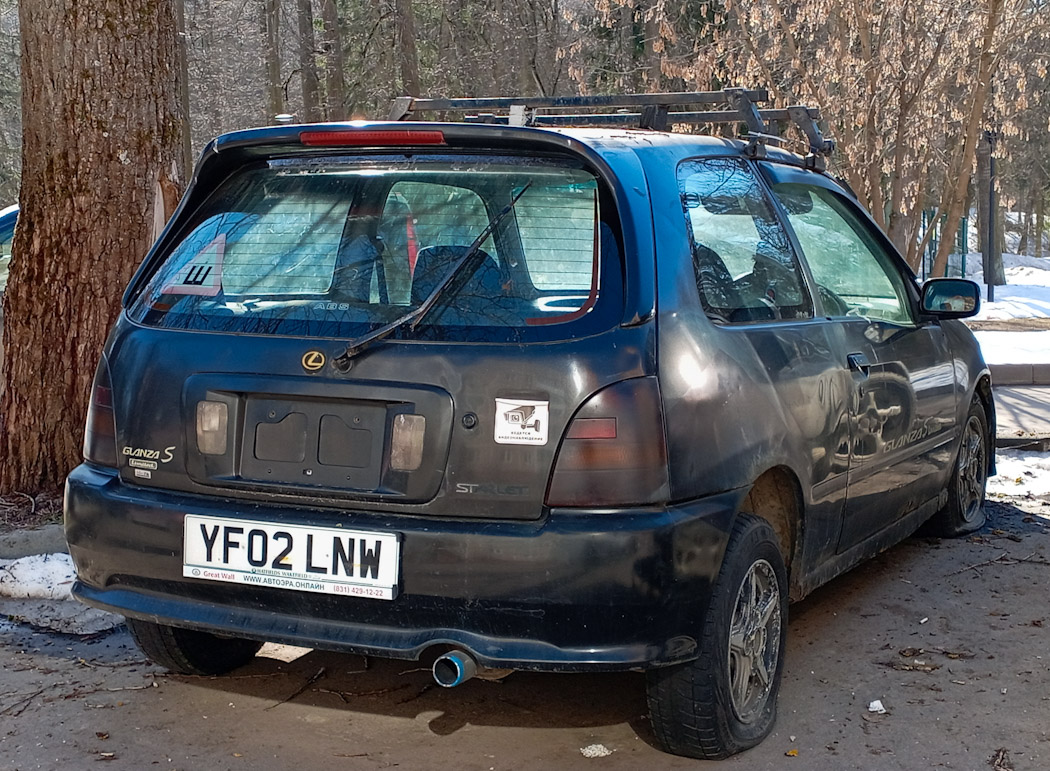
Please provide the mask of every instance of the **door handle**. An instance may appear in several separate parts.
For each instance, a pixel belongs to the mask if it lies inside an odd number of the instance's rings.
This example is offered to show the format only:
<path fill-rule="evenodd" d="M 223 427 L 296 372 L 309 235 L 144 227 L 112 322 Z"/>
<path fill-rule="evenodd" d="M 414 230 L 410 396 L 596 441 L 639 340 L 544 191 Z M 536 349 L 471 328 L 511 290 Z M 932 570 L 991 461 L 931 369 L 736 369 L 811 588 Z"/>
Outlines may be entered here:
<path fill-rule="evenodd" d="M 854 372 L 859 373 L 867 378 L 871 366 L 866 356 L 862 353 L 851 353 L 847 355 L 847 361 L 850 369 Z"/>

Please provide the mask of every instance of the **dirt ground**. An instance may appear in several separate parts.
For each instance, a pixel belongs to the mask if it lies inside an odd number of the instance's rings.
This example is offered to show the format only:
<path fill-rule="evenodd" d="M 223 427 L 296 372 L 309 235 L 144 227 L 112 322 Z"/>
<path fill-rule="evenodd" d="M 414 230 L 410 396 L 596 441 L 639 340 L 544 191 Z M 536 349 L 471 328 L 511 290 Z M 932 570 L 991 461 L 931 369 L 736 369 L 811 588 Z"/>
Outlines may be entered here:
<path fill-rule="evenodd" d="M 664 755 L 654 748 L 645 716 L 643 675 L 549 675 L 516 673 L 497 683 L 476 679 L 449 691 L 435 686 L 423 662 L 398 662 L 267 645 L 253 664 L 225 678 L 193 678 L 167 675 L 143 659 L 122 629 L 86 638 L 43 632 L 22 624 L 0 621 L 0 769 L 120 769 L 493 769 L 813 769 L 1050 769 L 1050 666 L 1048 582 L 1050 575 L 1050 501 L 1013 498 L 990 504 L 991 521 L 977 536 L 955 541 L 912 538 L 791 607 L 788 656 L 775 733 L 759 747 L 718 765 Z M 601 744 L 608 755 L 587 758 L 580 750 Z M 868 710 L 877 698 L 888 711 L 880 715 Z"/>

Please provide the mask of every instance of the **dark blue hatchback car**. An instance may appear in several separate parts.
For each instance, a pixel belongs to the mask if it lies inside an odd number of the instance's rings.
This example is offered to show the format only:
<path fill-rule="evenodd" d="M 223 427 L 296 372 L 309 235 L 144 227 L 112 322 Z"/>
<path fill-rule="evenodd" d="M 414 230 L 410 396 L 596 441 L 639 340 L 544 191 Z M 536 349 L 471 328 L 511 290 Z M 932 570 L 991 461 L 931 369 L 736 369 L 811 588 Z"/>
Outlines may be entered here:
<path fill-rule="evenodd" d="M 84 462 L 67 479 L 66 528 L 81 601 L 121 613 L 147 656 L 177 672 L 222 673 L 249 661 L 264 640 L 408 659 L 436 656 L 434 675 L 442 685 L 458 685 L 484 666 L 559 672 L 645 670 L 656 739 L 671 753 L 720 758 L 758 743 L 772 728 L 783 665 L 788 603 L 929 523 L 930 530 L 953 535 L 980 527 L 995 419 L 988 371 L 961 317 L 977 312 L 977 287 L 959 279 L 918 282 L 850 192 L 824 172 L 814 110 L 756 111 L 753 92 L 632 96 L 641 114 L 548 115 L 540 108 L 605 105 L 601 100 L 399 101 L 398 119 L 423 109 L 511 110 L 463 123 L 392 122 L 270 127 L 221 136 L 206 148 L 180 208 L 134 277 L 98 368 L 87 423 Z M 740 140 L 660 130 L 687 120 L 740 120 L 753 134 Z M 811 152 L 799 156 L 771 145 L 769 121 L 790 119 L 806 130 Z M 668 113 L 669 106 L 726 100 L 729 113 Z"/>

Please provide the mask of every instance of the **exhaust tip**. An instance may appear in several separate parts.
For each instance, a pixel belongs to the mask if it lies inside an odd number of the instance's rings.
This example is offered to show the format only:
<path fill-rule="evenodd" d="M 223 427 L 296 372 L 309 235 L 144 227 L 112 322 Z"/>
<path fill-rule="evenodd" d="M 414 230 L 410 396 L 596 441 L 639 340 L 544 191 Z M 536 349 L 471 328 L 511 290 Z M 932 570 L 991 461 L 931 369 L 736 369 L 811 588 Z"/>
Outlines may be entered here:
<path fill-rule="evenodd" d="M 455 687 L 477 675 L 477 664 L 469 654 L 461 650 L 454 650 L 439 656 L 433 664 L 432 670 L 435 681 L 442 687 Z"/>

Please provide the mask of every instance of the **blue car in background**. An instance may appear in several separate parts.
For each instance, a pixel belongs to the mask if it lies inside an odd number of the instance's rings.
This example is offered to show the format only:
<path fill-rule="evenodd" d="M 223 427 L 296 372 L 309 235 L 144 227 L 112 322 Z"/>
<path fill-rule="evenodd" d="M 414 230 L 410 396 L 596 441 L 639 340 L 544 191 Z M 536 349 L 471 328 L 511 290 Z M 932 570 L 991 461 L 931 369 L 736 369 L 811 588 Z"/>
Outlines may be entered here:
<path fill-rule="evenodd" d="M 11 248 L 19 207 L 15 204 L 0 210 L 0 296 L 6 287 L 8 274 L 8 268 L 11 256 Z M 2 302 L 0 302 L 0 329 L 2 329 L 2 321 L 3 317 Z"/>

